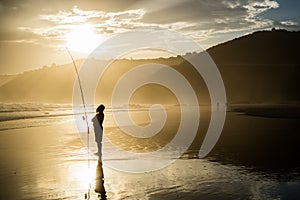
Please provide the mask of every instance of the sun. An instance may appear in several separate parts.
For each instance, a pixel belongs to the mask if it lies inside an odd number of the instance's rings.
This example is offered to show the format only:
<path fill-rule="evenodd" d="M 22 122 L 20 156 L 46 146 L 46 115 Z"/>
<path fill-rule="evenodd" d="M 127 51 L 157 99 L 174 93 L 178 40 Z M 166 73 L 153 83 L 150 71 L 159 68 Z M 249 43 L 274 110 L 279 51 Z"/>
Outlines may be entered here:
<path fill-rule="evenodd" d="M 90 24 L 85 24 L 74 27 L 70 32 L 65 35 L 66 46 L 72 51 L 88 55 L 89 54 L 102 42 L 104 41 L 104 36 L 97 34 L 97 33 L 94 27 Z"/>

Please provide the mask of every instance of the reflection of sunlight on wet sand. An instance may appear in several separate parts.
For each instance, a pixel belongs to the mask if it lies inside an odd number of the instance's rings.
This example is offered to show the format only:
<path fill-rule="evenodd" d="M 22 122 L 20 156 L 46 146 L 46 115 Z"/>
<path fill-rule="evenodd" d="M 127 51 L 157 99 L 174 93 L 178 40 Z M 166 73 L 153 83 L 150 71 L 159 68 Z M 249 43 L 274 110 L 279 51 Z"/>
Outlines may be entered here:
<path fill-rule="evenodd" d="M 88 167 L 86 151 L 81 142 L 77 133 L 72 124 L 60 124 L 55 126 L 10 130 L 0 135 L 2 152 L 1 173 L 3 174 L 1 178 L 2 184 L 0 199 L 84 199 L 84 195 L 88 193 L 90 183 L 90 199 L 100 199 L 95 191 L 97 160 L 92 157 L 89 169 Z M 133 174 L 116 171 L 110 168 L 107 164 L 108 160 L 118 159 L 118 155 L 104 151 L 103 169 L 104 173 L 104 185 L 108 199 L 194 199 L 199 196 L 203 199 L 276 199 L 282 197 L 289 197 L 294 194 L 298 195 L 299 181 L 295 179 L 280 181 L 266 173 L 250 171 L 245 167 L 223 164 L 205 159 L 188 159 L 189 156 L 182 157 L 168 167 L 158 171 L 139 174 Z M 239 115 L 233 115 L 241 119 L 231 126 L 243 125 L 244 123 Z M 126 165 L 130 160 L 123 159 L 120 163 Z M 250 121 L 253 123 L 260 123 L 260 121 Z M 283 194 L 276 191 L 287 192 Z M 229 118 L 233 118 L 232 113 Z M 258 119 L 250 117 L 254 120 Z"/>
<path fill-rule="evenodd" d="M 95 172 L 92 169 L 94 168 L 88 168 L 88 167 L 86 162 L 79 162 L 75 164 L 69 166 L 68 170 L 68 174 L 70 181 L 73 181 L 77 183 L 77 187 L 87 190 L 89 189 L 89 185 L 91 182 Z"/>
<path fill-rule="evenodd" d="M 207 187 L 212 184 L 212 181 L 218 181 L 213 178 L 216 176 L 220 176 L 217 171 L 221 167 L 212 163 L 203 160 L 193 159 L 191 160 L 179 160 L 175 163 L 164 169 L 159 171 L 140 174 L 135 174 L 120 172 L 114 170 L 106 167 L 104 167 L 105 183 L 105 188 L 107 193 L 109 197 L 112 197 L 112 199 L 124 199 L 134 197 L 137 199 L 148 199 L 149 197 L 159 195 L 164 192 L 175 193 L 181 190 L 191 191 L 199 189 L 200 185 L 205 185 Z M 188 184 L 190 188 L 185 188 Z"/>

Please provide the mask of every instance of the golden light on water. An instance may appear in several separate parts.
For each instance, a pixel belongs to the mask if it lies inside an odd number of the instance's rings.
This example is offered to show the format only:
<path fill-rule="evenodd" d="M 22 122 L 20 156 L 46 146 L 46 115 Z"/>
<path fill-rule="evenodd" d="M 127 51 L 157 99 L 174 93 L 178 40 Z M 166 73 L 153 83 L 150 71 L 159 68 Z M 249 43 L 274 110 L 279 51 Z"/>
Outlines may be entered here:
<path fill-rule="evenodd" d="M 83 162 L 80 162 L 69 166 L 69 173 L 68 173 L 71 179 L 77 183 L 78 188 L 81 188 L 87 190 L 89 189 L 89 183 L 90 185 L 92 180 L 95 176 L 95 172 L 94 167 L 92 168 L 93 167 L 88 168 L 87 163 Z"/>

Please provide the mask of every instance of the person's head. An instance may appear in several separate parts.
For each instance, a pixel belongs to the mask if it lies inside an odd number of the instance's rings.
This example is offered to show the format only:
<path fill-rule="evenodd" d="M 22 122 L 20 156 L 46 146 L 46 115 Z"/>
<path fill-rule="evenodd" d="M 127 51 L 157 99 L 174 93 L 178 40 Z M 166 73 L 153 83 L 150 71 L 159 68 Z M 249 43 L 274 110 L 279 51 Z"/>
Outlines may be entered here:
<path fill-rule="evenodd" d="M 96 110 L 96 112 L 101 113 L 105 110 L 105 106 L 102 104 L 101 105 L 100 104 Z"/>

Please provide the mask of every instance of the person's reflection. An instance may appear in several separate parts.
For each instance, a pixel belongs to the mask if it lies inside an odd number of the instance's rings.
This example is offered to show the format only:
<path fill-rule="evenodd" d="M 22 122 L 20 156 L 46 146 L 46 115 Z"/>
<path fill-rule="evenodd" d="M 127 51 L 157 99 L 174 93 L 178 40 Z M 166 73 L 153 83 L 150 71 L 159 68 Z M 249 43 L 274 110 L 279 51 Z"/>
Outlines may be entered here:
<path fill-rule="evenodd" d="M 98 193 L 99 193 L 99 197 L 101 197 L 101 199 L 106 199 L 106 192 L 104 186 L 104 175 L 102 166 L 102 162 L 99 161 L 97 166 L 96 169 L 96 177 L 95 192 Z"/>

